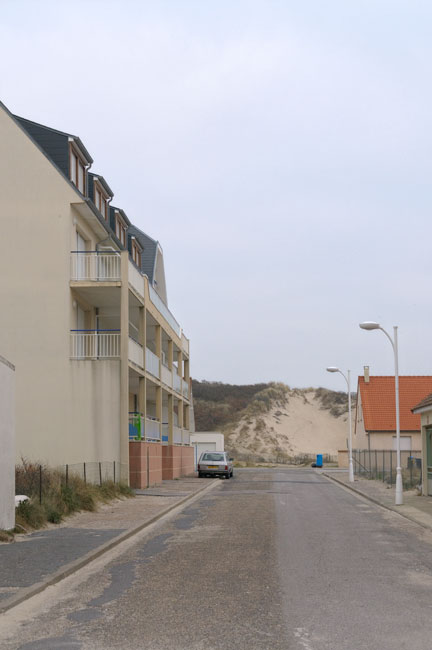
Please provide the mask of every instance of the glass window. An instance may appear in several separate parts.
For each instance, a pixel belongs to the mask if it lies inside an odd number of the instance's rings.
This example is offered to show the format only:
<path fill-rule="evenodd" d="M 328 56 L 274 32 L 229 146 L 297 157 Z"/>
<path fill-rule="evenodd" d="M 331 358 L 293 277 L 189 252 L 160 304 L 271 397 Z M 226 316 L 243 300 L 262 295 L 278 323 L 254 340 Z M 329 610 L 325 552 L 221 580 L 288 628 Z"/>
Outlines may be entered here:
<path fill-rule="evenodd" d="M 132 258 L 136 265 L 139 267 L 141 266 L 141 252 L 138 246 L 135 241 L 132 241 Z"/>
<path fill-rule="evenodd" d="M 85 168 L 83 164 L 79 159 L 78 161 L 78 188 L 81 192 L 83 195 L 85 192 Z"/>
<path fill-rule="evenodd" d="M 118 215 L 116 215 L 116 235 L 120 241 L 123 245 L 124 246 L 126 246 L 126 227 Z"/>
<path fill-rule="evenodd" d="M 201 460 L 214 461 L 222 462 L 226 459 L 225 458 L 224 454 L 220 453 L 204 453 Z"/>
<path fill-rule="evenodd" d="M 103 194 L 101 190 L 99 189 L 97 185 L 95 185 L 94 203 L 103 216 L 106 221 L 107 217 L 107 209 L 108 203 L 107 199 Z"/>

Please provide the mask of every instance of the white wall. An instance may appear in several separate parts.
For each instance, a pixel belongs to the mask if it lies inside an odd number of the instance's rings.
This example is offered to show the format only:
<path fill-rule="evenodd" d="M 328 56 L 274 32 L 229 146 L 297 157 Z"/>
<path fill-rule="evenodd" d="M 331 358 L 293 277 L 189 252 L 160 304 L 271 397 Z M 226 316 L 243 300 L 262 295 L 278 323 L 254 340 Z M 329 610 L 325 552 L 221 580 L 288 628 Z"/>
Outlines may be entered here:
<path fill-rule="evenodd" d="M 15 527 L 15 433 L 14 429 L 15 425 L 14 421 L 15 407 L 15 367 L 0 355 L 0 529 L 8 530 Z"/>
<path fill-rule="evenodd" d="M 202 452 L 207 450 L 224 451 L 224 435 L 219 432 L 196 432 L 190 434 L 190 443 L 194 448 L 194 458 L 195 468 L 196 468 L 199 457 Z"/>

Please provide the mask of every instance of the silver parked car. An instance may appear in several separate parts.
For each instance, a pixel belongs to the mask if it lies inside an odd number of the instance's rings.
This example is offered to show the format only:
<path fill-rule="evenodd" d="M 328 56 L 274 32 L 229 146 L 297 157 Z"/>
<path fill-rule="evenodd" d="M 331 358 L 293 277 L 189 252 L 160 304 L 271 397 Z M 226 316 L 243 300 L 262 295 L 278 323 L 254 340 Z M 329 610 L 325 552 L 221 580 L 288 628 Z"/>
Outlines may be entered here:
<path fill-rule="evenodd" d="M 233 459 L 228 457 L 230 455 L 226 452 L 206 451 L 201 454 L 197 468 L 199 477 L 210 476 L 223 476 L 227 479 L 233 476 Z"/>

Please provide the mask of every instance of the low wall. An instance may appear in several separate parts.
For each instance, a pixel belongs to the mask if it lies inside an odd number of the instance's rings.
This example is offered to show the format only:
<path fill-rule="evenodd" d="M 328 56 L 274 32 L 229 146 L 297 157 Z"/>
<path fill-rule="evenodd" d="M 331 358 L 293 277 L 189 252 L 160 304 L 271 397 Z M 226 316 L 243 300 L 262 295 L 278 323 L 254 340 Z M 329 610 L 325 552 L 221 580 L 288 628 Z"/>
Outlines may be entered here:
<path fill-rule="evenodd" d="M 162 463 L 162 450 L 165 448 L 159 443 L 153 443 L 137 441 L 129 441 L 129 464 L 130 486 L 135 489 L 142 489 L 162 482 L 163 478 Z"/>
<path fill-rule="evenodd" d="M 193 474 L 194 472 L 194 451 L 193 447 L 185 447 L 173 445 L 163 446 L 162 459 L 162 478 L 165 480 L 169 480 Z"/>
<path fill-rule="evenodd" d="M 182 476 L 187 476 L 194 475 L 195 471 L 194 454 L 194 447 L 182 447 Z"/>
<path fill-rule="evenodd" d="M 14 528 L 15 524 L 15 392 L 15 367 L 0 355 L 0 529 L 8 530 Z"/>

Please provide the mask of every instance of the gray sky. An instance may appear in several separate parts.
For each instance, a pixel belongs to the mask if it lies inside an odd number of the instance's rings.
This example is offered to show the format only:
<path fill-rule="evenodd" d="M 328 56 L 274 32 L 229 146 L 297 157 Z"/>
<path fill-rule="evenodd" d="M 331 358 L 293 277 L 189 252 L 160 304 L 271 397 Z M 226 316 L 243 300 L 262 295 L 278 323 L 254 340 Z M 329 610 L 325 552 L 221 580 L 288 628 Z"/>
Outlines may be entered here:
<path fill-rule="evenodd" d="M 430 79 L 432 7 L 429 1 L 367 0 L 222 0 L 94 1 L 0 0 L 0 98 L 13 113 L 79 135 L 95 160 L 91 171 L 103 174 L 115 193 L 114 204 L 123 208 L 134 223 L 160 241 L 164 250 L 170 308 L 191 340 L 193 377 L 239 383 L 279 380 L 294 386 L 324 386 L 342 390 L 343 378 L 325 373 L 327 364 L 358 372 L 368 363 L 373 374 L 393 374 L 392 348 L 381 332 L 363 332 L 357 327 L 360 320 L 376 320 L 389 330 L 398 324 L 401 374 L 432 374 L 430 343 L 432 304 L 429 293 L 431 270 L 431 86 Z"/>

